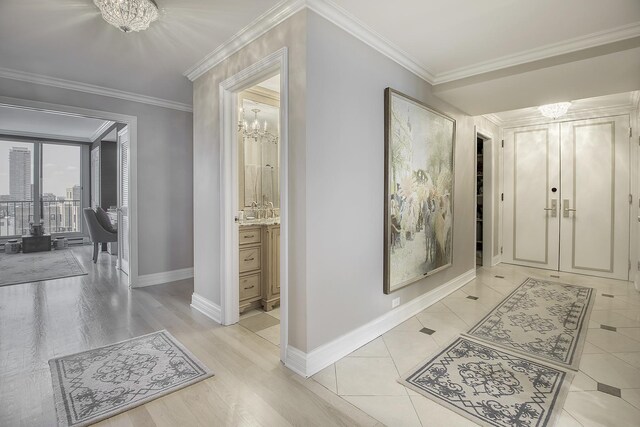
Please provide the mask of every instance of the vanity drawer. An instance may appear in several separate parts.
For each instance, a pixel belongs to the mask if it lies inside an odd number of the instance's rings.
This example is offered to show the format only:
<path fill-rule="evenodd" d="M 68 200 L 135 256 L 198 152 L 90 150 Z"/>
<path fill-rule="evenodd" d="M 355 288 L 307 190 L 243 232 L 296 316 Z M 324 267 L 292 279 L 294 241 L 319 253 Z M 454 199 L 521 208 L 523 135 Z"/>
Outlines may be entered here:
<path fill-rule="evenodd" d="M 259 297 L 261 295 L 260 280 L 260 273 L 256 273 L 254 274 L 240 277 L 240 290 L 239 298 L 241 301 L 247 299 Z"/>
<path fill-rule="evenodd" d="M 244 249 L 240 249 L 239 254 L 239 271 L 240 273 L 261 269 L 261 247 L 256 247 L 248 248 Z"/>
<path fill-rule="evenodd" d="M 252 228 L 250 229 L 240 229 L 239 238 L 239 243 L 240 245 L 252 243 L 260 243 L 261 239 L 261 228 Z"/>

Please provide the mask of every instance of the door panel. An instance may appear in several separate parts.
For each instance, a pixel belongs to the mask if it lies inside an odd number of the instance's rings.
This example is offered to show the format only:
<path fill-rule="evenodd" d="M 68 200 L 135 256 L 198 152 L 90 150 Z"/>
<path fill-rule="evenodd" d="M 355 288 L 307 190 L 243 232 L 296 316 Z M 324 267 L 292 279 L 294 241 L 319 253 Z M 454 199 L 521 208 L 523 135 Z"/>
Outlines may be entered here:
<path fill-rule="evenodd" d="M 129 177 L 130 147 L 128 126 L 118 132 L 118 142 L 119 146 L 118 155 L 118 181 L 119 179 L 118 191 L 118 263 L 120 270 L 129 276 L 129 217 L 128 213 L 129 205 Z"/>
<path fill-rule="evenodd" d="M 629 242 L 629 120 L 628 115 L 563 123 L 561 131 L 562 148 L 562 200 L 560 270 L 627 280 L 628 276 Z"/>
<path fill-rule="evenodd" d="M 505 129 L 504 166 L 504 262 L 557 270 L 558 266 L 559 213 L 557 206 L 559 195 L 559 139 L 558 124 L 509 129 Z M 556 210 L 551 210 L 555 200 Z M 552 192 L 552 188 L 557 188 L 556 193 Z"/>

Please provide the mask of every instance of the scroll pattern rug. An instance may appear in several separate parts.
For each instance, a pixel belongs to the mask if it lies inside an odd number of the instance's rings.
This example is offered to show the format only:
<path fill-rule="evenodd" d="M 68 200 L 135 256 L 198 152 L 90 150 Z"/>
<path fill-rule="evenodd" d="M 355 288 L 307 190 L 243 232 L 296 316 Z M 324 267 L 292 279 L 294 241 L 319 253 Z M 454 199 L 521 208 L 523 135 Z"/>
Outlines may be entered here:
<path fill-rule="evenodd" d="M 52 378 L 55 403 L 59 426 L 84 426 L 92 424 L 207 378 L 213 375 L 210 371 L 172 336 L 165 330 L 99 348 L 50 360 L 49 362 Z"/>
<path fill-rule="evenodd" d="M 588 319 L 595 299 L 591 288 L 529 278 L 508 296 L 495 308 L 469 331 L 466 335 L 527 355 L 532 356 L 577 370 L 588 327 Z"/>
<path fill-rule="evenodd" d="M 553 425 L 560 414 L 573 374 L 561 369 L 524 358 L 513 353 L 496 349 L 460 336 L 437 354 L 410 371 L 400 382 L 413 390 L 483 426 L 495 426 L 539 427 Z"/>
<path fill-rule="evenodd" d="M 0 286 L 3 286 L 69 277 L 83 275 L 87 274 L 80 265 L 80 263 L 70 249 L 64 249 L 49 252 L 23 253 L 8 255 L 4 254 L 0 254 Z"/>

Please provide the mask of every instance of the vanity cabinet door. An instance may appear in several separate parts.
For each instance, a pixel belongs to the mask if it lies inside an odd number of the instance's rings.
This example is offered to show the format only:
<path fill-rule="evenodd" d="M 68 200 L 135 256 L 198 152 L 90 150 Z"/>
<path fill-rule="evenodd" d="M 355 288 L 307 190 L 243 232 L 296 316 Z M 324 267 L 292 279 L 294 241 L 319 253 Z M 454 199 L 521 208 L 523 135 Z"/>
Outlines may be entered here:
<path fill-rule="evenodd" d="M 261 228 L 250 228 L 248 229 L 241 229 L 239 237 L 239 244 L 242 245 L 256 243 L 261 243 Z"/>
<path fill-rule="evenodd" d="M 239 272 L 242 273 L 254 270 L 259 270 L 261 267 L 261 249 L 258 245 L 257 247 L 246 248 L 240 249 L 239 254 Z"/>
<path fill-rule="evenodd" d="M 248 299 L 259 297 L 261 293 L 260 282 L 260 273 L 256 273 L 249 275 L 240 277 L 240 300 L 242 301 Z"/>

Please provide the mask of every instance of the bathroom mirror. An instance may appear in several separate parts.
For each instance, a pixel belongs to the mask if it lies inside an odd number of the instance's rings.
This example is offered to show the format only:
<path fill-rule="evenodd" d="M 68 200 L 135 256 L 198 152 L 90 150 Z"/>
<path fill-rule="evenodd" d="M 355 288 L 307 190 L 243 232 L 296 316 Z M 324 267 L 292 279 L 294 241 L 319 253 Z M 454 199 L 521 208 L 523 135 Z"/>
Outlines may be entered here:
<path fill-rule="evenodd" d="M 238 134 L 239 186 L 239 210 L 251 209 L 253 204 L 260 206 L 268 206 L 272 203 L 274 208 L 279 208 L 279 93 L 260 86 L 256 86 L 239 94 L 239 119 L 242 124 L 239 128 Z"/>

